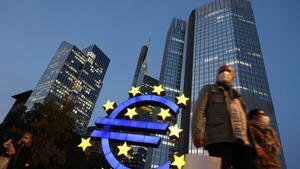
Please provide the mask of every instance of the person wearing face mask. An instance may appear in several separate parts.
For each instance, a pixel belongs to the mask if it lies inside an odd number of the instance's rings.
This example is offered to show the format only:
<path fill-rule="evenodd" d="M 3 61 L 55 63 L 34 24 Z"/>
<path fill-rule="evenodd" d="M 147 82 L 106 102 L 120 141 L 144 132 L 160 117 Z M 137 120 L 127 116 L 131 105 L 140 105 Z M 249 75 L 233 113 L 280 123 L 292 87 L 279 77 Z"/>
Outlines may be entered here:
<path fill-rule="evenodd" d="M 257 168 L 255 156 L 256 156 L 254 147 L 249 130 L 249 125 L 244 103 L 240 94 L 233 87 L 233 81 L 235 77 L 234 69 L 229 65 L 223 65 L 217 70 L 216 84 L 205 85 L 201 90 L 197 101 L 194 107 L 192 121 L 192 136 L 195 147 L 203 147 L 208 151 L 211 156 L 222 157 L 222 169 L 230 169 L 233 167 L 236 169 L 255 169 Z"/>
<path fill-rule="evenodd" d="M 254 139 L 254 141 L 258 156 L 259 156 L 258 161 L 259 166 L 260 165 L 261 169 L 281 169 L 281 167 L 280 163 L 278 159 L 278 156 L 280 152 L 280 143 L 275 130 L 270 126 L 270 118 L 264 114 L 266 113 L 261 109 L 254 109 L 249 112 L 248 116 L 250 121 L 250 129 Z"/>

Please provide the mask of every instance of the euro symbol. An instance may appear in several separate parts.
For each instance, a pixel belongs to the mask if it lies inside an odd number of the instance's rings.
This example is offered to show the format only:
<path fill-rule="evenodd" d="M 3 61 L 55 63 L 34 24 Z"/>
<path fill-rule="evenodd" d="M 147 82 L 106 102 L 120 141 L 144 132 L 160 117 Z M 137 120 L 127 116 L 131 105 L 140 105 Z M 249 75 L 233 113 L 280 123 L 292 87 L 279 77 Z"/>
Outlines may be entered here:
<path fill-rule="evenodd" d="M 99 118 L 94 122 L 98 126 L 103 126 L 103 130 L 94 130 L 90 136 L 94 138 L 101 138 L 102 151 L 106 159 L 111 166 L 115 169 L 130 169 L 118 161 L 110 149 L 110 145 L 109 140 L 122 141 L 127 141 L 139 145 L 146 145 L 152 147 L 158 147 L 160 143 L 160 137 L 156 136 L 150 136 L 137 134 L 133 134 L 121 132 L 111 132 L 110 130 L 111 126 L 120 127 L 124 129 L 143 131 L 153 132 L 160 133 L 167 133 L 168 123 L 156 122 L 149 122 L 130 120 L 116 119 L 121 116 L 122 116 L 127 108 L 149 105 L 161 107 L 170 109 L 174 117 L 177 117 L 178 105 L 173 102 L 167 98 L 155 95 L 143 95 L 141 96 L 134 97 L 127 100 L 116 107 L 107 118 Z M 171 161 L 168 161 L 165 163 L 156 169 L 169 169 L 170 167 Z"/>

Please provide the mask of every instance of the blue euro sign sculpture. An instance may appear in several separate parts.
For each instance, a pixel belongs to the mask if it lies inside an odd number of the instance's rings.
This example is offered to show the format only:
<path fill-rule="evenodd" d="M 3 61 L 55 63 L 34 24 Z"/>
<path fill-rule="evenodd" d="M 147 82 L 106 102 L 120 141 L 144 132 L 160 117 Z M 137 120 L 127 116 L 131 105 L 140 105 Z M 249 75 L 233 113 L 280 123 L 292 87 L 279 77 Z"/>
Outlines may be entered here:
<path fill-rule="evenodd" d="M 158 122 L 149 122 L 130 120 L 116 119 L 121 116 L 127 108 L 148 105 L 158 106 L 170 109 L 174 117 L 177 117 L 177 112 L 179 108 L 177 104 L 165 97 L 154 95 L 143 95 L 131 98 L 122 103 L 111 112 L 107 118 L 99 118 L 94 122 L 98 126 L 103 126 L 103 130 L 94 130 L 90 136 L 93 138 L 101 138 L 102 150 L 105 157 L 109 164 L 115 169 L 130 169 L 118 161 L 112 152 L 110 148 L 109 140 L 124 141 L 129 142 L 133 144 L 154 147 L 158 147 L 160 143 L 160 137 L 156 136 L 150 136 L 137 134 L 133 134 L 121 132 L 111 132 L 110 130 L 111 126 L 118 127 L 123 128 L 121 129 L 135 130 L 159 133 L 166 133 L 168 128 L 168 123 Z M 169 169 L 170 167 L 171 161 L 167 161 L 166 163 L 156 169 Z"/>

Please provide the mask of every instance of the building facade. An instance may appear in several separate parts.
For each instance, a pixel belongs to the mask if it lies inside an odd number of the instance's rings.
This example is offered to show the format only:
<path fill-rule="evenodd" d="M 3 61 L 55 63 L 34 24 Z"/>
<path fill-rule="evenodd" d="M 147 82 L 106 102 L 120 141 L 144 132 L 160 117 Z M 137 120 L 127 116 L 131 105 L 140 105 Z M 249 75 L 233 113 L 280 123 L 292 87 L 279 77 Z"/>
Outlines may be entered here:
<path fill-rule="evenodd" d="M 143 45 L 140 51 L 135 72 L 132 84 L 132 86 L 141 86 L 143 82 L 143 78 L 144 76 L 147 72 L 147 64 L 146 60 L 148 51 L 148 47 L 147 45 Z"/>
<path fill-rule="evenodd" d="M 11 113 L 18 112 L 23 112 L 25 108 L 25 104 L 30 96 L 32 92 L 32 90 L 29 90 L 12 96 L 11 97 L 15 99 L 15 101 L 13 105 L 10 109 L 3 121 L 3 123 L 4 125 L 7 121 L 7 117 L 9 117 Z M 22 114 L 21 117 L 24 118 L 25 114 Z"/>
<path fill-rule="evenodd" d="M 214 84 L 216 80 L 216 74 L 217 70 L 221 65 L 226 64 L 232 65 L 236 72 L 236 77 L 234 81 L 234 86 L 242 95 L 247 105 L 247 111 L 254 108 L 263 108 L 270 117 L 272 125 L 278 132 L 278 128 L 270 91 L 260 44 L 253 12 L 250 1 L 246 0 L 215 0 L 192 11 L 189 18 L 186 50 L 185 77 L 184 91 L 191 99 L 191 105 L 189 110 L 185 113 L 183 113 L 184 117 L 183 125 L 186 131 L 190 131 L 191 118 L 193 114 L 194 105 L 198 97 L 199 90 L 206 84 Z M 191 132 L 185 135 L 185 151 L 187 153 L 204 153 L 203 149 L 196 149 L 192 143 Z M 283 152 L 281 152 L 281 156 L 282 168 L 286 168 Z"/>
<path fill-rule="evenodd" d="M 159 84 L 158 80 L 154 78 L 147 74 L 147 61 L 148 45 L 143 45 L 140 51 L 140 53 L 137 64 L 133 80 L 132 85 L 136 87 L 139 86 L 140 88 L 141 93 L 145 95 L 146 94 L 152 94 L 153 88 L 153 86 L 157 86 Z"/>
<path fill-rule="evenodd" d="M 110 60 L 96 45 L 92 45 L 82 50 L 80 50 L 75 46 L 67 42 L 62 42 L 58 49 L 39 81 L 25 105 L 28 110 L 32 109 L 35 103 L 44 103 L 47 98 L 51 99 L 60 104 L 68 100 L 74 102 L 74 109 L 72 115 L 76 122 L 74 128 L 79 134 L 83 134 L 85 132 L 102 86 L 104 77 L 109 64 Z"/>
<path fill-rule="evenodd" d="M 163 57 L 160 75 L 159 83 L 162 84 L 166 92 L 166 96 L 170 99 L 175 102 L 175 98 L 181 94 L 180 89 L 181 91 L 181 84 L 182 68 L 185 37 L 186 27 L 186 22 L 177 18 L 173 18 L 169 27 L 166 38 Z M 153 152 L 151 164 L 151 168 L 156 168 L 167 161 L 173 158 L 173 154 L 178 151 L 176 142 L 169 139 L 169 137 L 165 135 L 157 134 L 161 139 L 162 142 L 158 148 L 153 149 Z M 181 123 L 181 114 L 180 112 L 177 118 L 171 121 L 172 125 L 176 120 L 179 127 Z"/>
<path fill-rule="evenodd" d="M 132 84 L 132 86 L 136 87 L 140 87 L 140 91 L 143 95 L 152 94 L 153 88 L 153 86 L 157 86 L 158 84 L 158 80 L 154 78 L 147 74 L 147 61 L 148 45 L 143 45 L 140 51 L 140 52 Z M 147 161 L 151 161 L 152 149 L 147 147 L 141 146 L 134 146 L 133 144 L 133 151 L 131 157 L 128 159 L 125 158 L 120 160 L 128 167 L 131 168 L 148 168 L 146 163 Z M 150 106 L 143 106 L 137 108 L 137 111 L 139 115 L 139 120 L 144 121 L 153 121 L 153 117 L 154 107 Z"/>

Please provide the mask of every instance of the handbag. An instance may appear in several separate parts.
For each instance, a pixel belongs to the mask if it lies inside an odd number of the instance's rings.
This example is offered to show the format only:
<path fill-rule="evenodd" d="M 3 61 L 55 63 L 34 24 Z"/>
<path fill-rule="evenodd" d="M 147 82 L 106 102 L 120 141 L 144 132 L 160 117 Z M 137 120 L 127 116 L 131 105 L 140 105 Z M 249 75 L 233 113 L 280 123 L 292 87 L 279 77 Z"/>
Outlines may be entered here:
<path fill-rule="evenodd" d="M 184 169 L 221 169 L 222 162 L 220 157 L 217 157 L 200 154 L 188 154 L 186 155 L 185 156 L 185 160 L 186 162 L 183 168 Z"/>
<path fill-rule="evenodd" d="M 10 160 L 11 158 L 10 157 L 0 156 L 0 169 L 7 169 L 9 165 Z"/>

